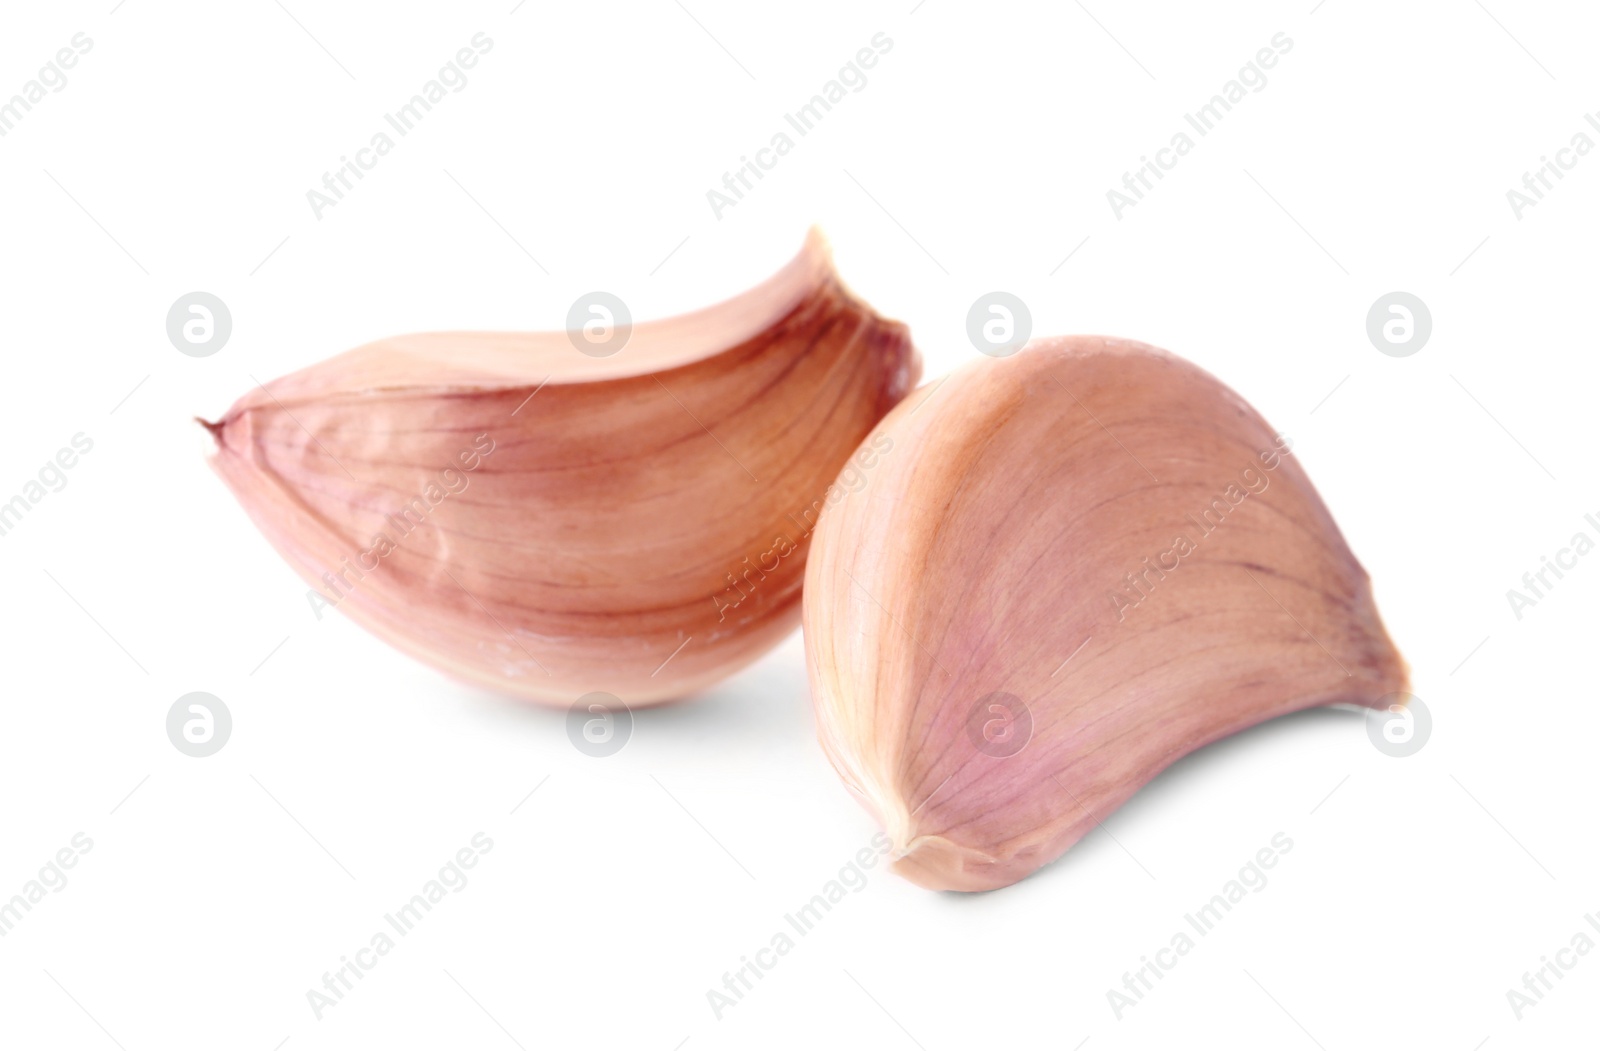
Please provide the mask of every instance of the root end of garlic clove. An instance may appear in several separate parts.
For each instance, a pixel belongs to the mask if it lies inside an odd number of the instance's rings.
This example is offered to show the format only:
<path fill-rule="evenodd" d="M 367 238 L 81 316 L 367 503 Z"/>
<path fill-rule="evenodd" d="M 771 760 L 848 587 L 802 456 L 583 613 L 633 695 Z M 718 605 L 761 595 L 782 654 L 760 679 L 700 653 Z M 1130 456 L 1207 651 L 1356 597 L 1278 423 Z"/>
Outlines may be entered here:
<path fill-rule="evenodd" d="M 926 835 L 916 837 L 901 854 L 893 857 L 890 871 L 925 889 L 974 893 L 997 889 L 1019 880 L 1038 867 L 1039 862 L 1027 853 L 1003 860 L 940 836 Z"/>

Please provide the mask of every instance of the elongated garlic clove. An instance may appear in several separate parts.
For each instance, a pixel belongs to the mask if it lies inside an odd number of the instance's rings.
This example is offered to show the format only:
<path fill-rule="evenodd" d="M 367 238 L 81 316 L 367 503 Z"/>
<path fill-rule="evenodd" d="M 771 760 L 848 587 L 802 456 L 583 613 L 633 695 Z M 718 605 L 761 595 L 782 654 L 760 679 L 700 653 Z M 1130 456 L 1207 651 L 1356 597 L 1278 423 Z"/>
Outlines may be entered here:
<path fill-rule="evenodd" d="M 1244 400 L 1195 366 L 1160 350 L 1120 339 L 1075 337 L 1037 341 L 1012 357 L 977 363 L 912 394 L 879 425 L 870 441 L 892 444 L 861 489 L 828 510 L 814 536 L 805 589 L 805 642 L 820 739 L 837 771 L 891 835 L 896 872 L 925 887 L 971 891 L 1007 886 L 1053 860 L 1171 762 L 1210 742 L 1289 711 L 1338 702 L 1385 708 L 1406 685 L 1406 669 L 1375 611 L 1368 580 L 1288 446 Z"/>
<path fill-rule="evenodd" d="M 739 297 L 693 314 L 633 327 L 621 352 L 602 358 L 579 352 L 570 333 L 442 333 L 402 336 L 365 346 L 255 389 L 210 428 L 218 443 L 212 463 L 261 530 L 312 588 L 312 609 L 334 605 L 391 644 L 464 681 L 560 706 L 599 690 L 635 706 L 681 697 L 720 679 L 762 654 L 797 624 L 808 537 L 842 469 L 875 423 L 914 386 L 921 368 L 903 325 L 880 318 L 843 287 L 815 230 L 798 256 L 768 281 Z"/>

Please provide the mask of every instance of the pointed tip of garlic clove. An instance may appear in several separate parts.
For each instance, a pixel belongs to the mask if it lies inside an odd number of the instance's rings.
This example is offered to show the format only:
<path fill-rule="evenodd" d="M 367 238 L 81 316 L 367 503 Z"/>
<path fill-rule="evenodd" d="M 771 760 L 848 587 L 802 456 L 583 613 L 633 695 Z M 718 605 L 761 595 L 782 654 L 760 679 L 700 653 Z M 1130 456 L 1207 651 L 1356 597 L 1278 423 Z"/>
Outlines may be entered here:
<path fill-rule="evenodd" d="M 1069 337 L 1037 342 L 1012 357 L 975 363 L 905 399 L 873 432 L 893 449 L 860 488 L 825 517 L 813 543 L 805 592 L 806 649 L 820 740 L 840 775 L 889 830 L 902 874 L 925 886 L 975 891 L 1010 884 L 1058 856 L 1170 763 L 1207 743 L 1292 710 L 1341 702 L 1379 708 L 1406 684 L 1406 669 L 1373 604 L 1370 581 L 1292 453 L 1291 442 L 1212 376 L 1174 355 L 1124 339 Z"/>

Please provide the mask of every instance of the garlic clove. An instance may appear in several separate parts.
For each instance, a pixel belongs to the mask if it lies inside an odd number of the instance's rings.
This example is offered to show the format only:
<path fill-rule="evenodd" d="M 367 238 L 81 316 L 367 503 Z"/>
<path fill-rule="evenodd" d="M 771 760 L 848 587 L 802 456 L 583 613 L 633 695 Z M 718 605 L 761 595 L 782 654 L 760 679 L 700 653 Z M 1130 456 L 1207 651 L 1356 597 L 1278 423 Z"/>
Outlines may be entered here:
<path fill-rule="evenodd" d="M 1194 364 L 1125 339 L 1070 337 L 1035 342 L 1012 357 L 976 363 L 910 395 L 876 429 L 870 441 L 892 445 L 861 489 L 828 510 L 815 534 L 805 583 L 805 643 L 821 743 L 841 777 L 889 831 L 897 872 L 924 887 L 972 891 L 1008 886 L 1057 857 L 1171 762 L 1210 742 L 1286 712 L 1343 701 L 1381 709 L 1406 686 L 1406 669 L 1374 609 L 1369 580 L 1283 439 L 1242 399 Z"/>
<path fill-rule="evenodd" d="M 813 230 L 799 255 L 776 275 L 740 297 L 690 315 L 633 326 L 621 353 L 602 358 L 580 353 L 569 333 L 434 333 L 383 339 L 246 393 L 211 430 L 218 443 L 212 464 L 265 535 L 313 589 L 307 598 L 319 617 L 332 605 L 395 646 L 466 682 L 556 705 L 600 689 L 634 706 L 678 698 L 712 684 L 756 658 L 795 627 L 809 535 L 834 480 L 871 428 L 915 383 L 921 369 L 904 325 L 882 319 L 841 285 L 821 236 Z"/>

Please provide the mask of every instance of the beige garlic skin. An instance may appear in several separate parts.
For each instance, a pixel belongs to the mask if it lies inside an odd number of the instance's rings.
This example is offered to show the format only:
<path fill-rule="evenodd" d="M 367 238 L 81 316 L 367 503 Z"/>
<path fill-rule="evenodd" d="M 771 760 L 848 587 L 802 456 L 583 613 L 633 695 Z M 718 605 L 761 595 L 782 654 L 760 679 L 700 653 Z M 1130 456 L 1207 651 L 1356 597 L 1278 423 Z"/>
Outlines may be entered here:
<path fill-rule="evenodd" d="M 456 679 L 562 707 L 595 690 L 636 706 L 682 697 L 716 682 L 759 656 L 797 625 L 808 538 L 834 480 L 875 423 L 914 386 L 921 368 L 903 325 L 880 318 L 843 287 L 815 230 L 799 255 L 774 277 L 742 296 L 694 314 L 635 326 L 623 350 L 607 358 L 581 354 L 568 333 L 432 333 L 372 343 L 250 391 L 211 429 L 218 443 L 212 464 L 268 539 L 316 592 L 380 637 Z"/>
<path fill-rule="evenodd" d="M 1210 742 L 1286 712 L 1341 702 L 1383 708 L 1406 687 L 1406 668 L 1376 613 L 1368 578 L 1287 445 L 1247 403 L 1198 367 L 1150 346 L 1101 336 L 1037 340 L 1010 358 L 980 361 L 913 393 L 877 427 L 893 444 L 861 489 L 828 510 L 814 537 L 805 586 L 805 641 L 820 741 L 844 781 L 889 831 L 897 873 L 928 888 L 974 891 L 1007 886 L 1055 859 L 1170 763 Z"/>

